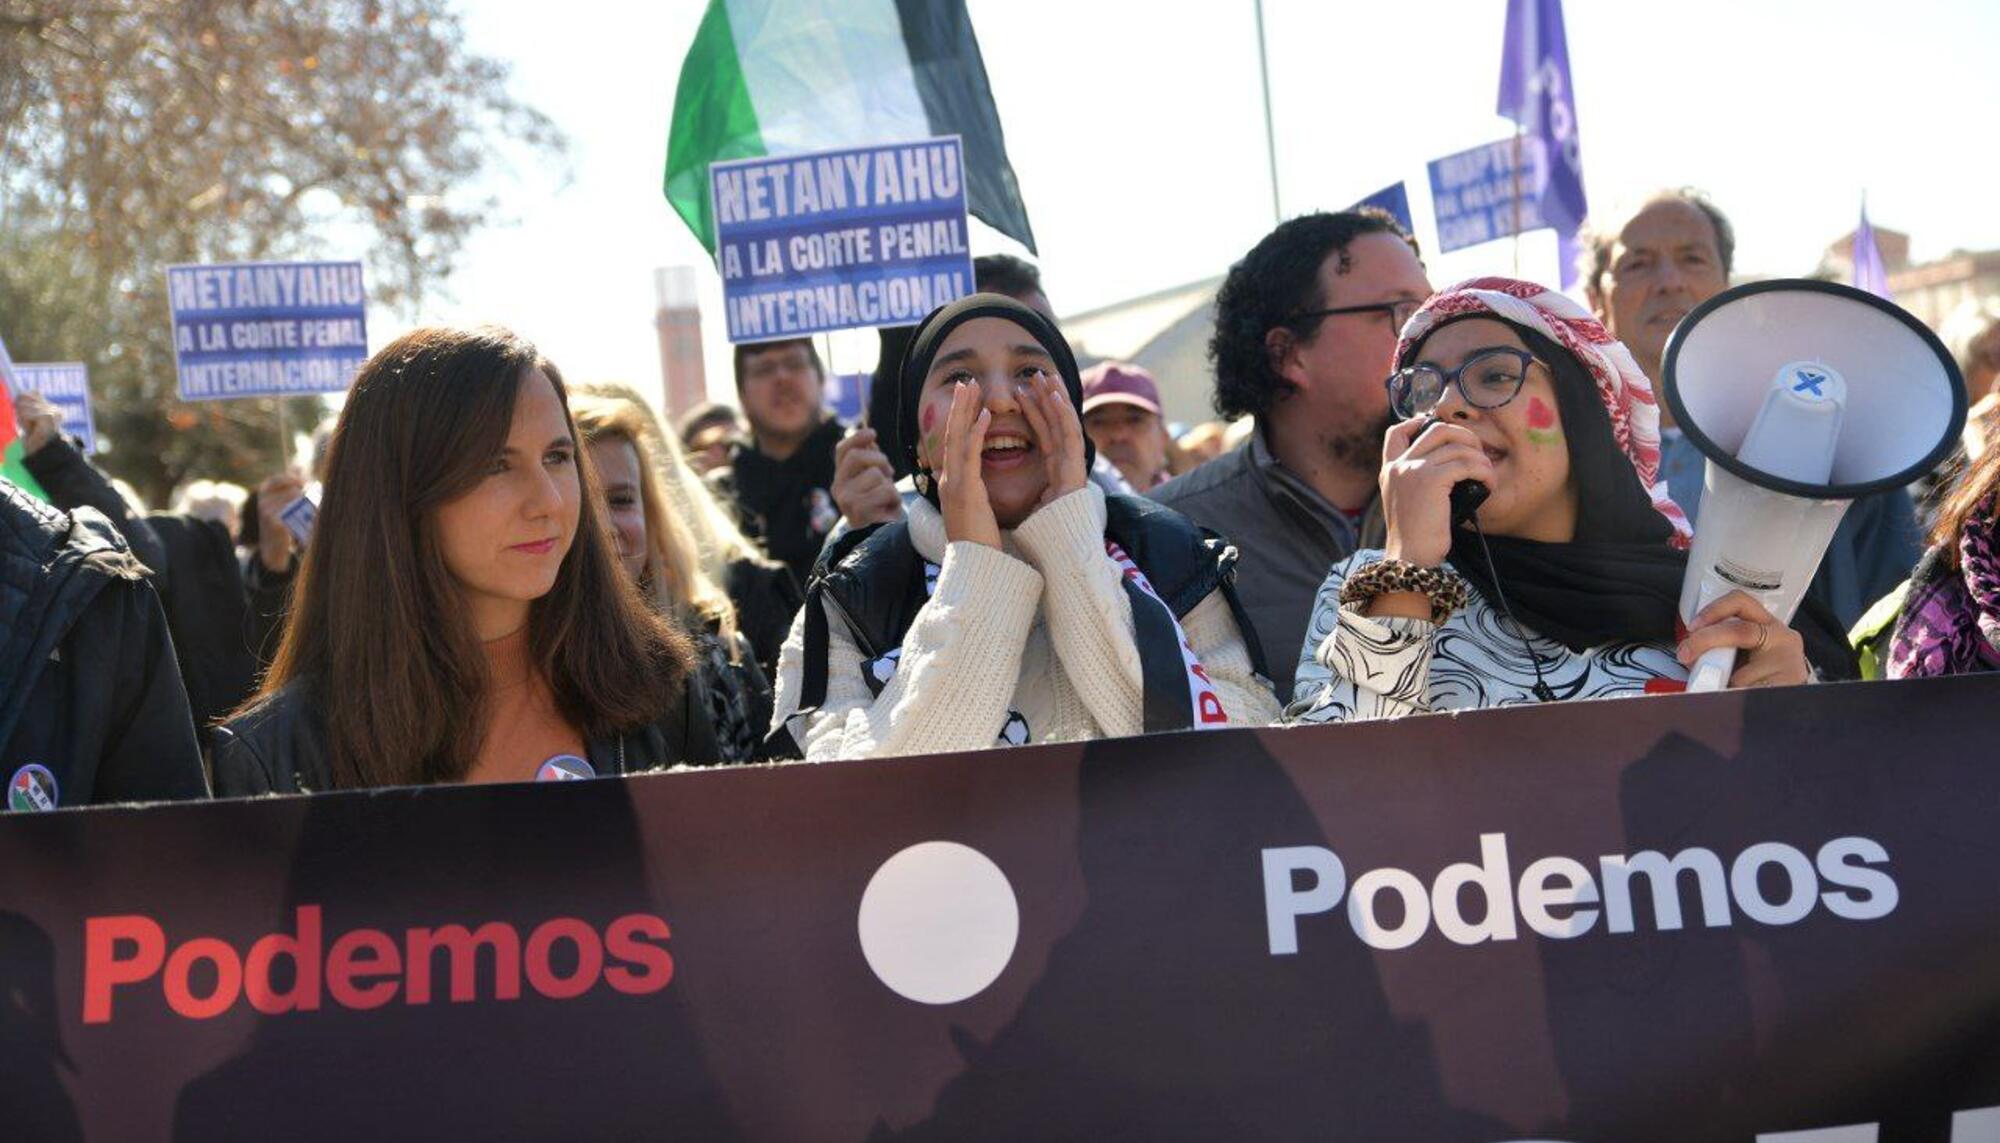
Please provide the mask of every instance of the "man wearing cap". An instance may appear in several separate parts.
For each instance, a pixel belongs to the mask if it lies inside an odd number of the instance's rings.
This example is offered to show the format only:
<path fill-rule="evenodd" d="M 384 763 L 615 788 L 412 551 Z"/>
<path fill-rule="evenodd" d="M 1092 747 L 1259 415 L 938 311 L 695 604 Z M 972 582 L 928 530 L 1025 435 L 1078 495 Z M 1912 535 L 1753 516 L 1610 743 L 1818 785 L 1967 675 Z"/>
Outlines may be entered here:
<path fill-rule="evenodd" d="M 1383 526 L 1377 496 L 1383 439 L 1391 423 L 1386 388 L 1399 328 L 1432 292 L 1414 241 L 1390 215 L 1372 208 L 1301 216 L 1280 224 L 1231 269 L 1217 295 L 1215 330 L 1208 349 L 1216 374 L 1215 408 L 1224 418 L 1250 417 L 1254 425 L 1245 444 L 1147 493 L 1232 542 L 1242 555 L 1236 571 L 1240 594 L 1279 697 L 1289 699 L 1315 596 L 1332 565 L 1361 547 L 1380 546 Z"/>
<path fill-rule="evenodd" d="M 1700 192 L 1684 188 L 1661 191 L 1586 227 L 1581 277 L 1590 306 L 1607 331 L 1625 343 L 1659 391 L 1665 345 L 1681 318 L 1728 286 L 1736 240 L 1728 218 Z M 1856 500 L 1843 519 L 1807 592 L 1807 599 L 1825 606 L 1844 628 L 1853 626 L 1874 601 L 1896 588 L 1908 575 L 1921 552 L 1921 536 L 1912 499 L 1903 489 L 1893 489 Z M 1662 452 L 1660 471 L 1674 500 L 1698 530 L 1706 460 L 1675 426 L 1670 407 L 1661 400 Z"/>
<path fill-rule="evenodd" d="M 1101 457 L 1109 460 L 1132 490 L 1146 492 L 1168 480 L 1166 438 L 1157 383 L 1145 368 L 1129 363 L 1103 362 L 1083 372 L 1082 424 Z"/>

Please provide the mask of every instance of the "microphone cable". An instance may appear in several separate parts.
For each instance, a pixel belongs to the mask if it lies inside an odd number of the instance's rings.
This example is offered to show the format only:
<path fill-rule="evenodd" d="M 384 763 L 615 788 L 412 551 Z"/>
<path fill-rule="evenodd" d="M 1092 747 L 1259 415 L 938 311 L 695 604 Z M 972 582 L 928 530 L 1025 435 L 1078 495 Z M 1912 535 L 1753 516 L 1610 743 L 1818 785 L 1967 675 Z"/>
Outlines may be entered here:
<path fill-rule="evenodd" d="M 1475 514 L 1467 517 L 1479 541 L 1480 546 L 1501 612 L 1521 642 L 1528 657 L 1536 679 L 1532 692 L 1540 703 L 1557 702 L 1559 698 L 1545 680 L 1539 655 L 1535 650 L 1523 627 L 1513 614 L 1506 600 L 1488 543 Z"/>

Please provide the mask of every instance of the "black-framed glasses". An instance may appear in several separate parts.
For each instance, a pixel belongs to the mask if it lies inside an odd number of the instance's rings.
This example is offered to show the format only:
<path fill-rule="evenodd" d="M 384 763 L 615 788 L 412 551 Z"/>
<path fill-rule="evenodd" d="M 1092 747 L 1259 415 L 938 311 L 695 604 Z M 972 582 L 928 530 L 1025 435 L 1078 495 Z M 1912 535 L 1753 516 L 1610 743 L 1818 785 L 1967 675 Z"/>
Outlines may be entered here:
<path fill-rule="evenodd" d="M 1493 347 L 1476 352 L 1449 373 L 1427 363 L 1406 367 L 1391 375 L 1386 382 L 1391 408 L 1402 420 L 1428 415 L 1440 404 L 1449 388 L 1455 383 L 1469 406 L 1490 410 L 1504 406 L 1517 397 L 1531 365 L 1540 363 L 1531 353 L 1510 347 Z"/>
<path fill-rule="evenodd" d="M 1291 322 L 1301 322 L 1335 316 L 1354 314 L 1385 313 L 1389 316 L 1395 329 L 1400 330 L 1424 303 L 1415 299 L 1373 304 L 1349 306 L 1297 313 L 1292 317 Z"/>

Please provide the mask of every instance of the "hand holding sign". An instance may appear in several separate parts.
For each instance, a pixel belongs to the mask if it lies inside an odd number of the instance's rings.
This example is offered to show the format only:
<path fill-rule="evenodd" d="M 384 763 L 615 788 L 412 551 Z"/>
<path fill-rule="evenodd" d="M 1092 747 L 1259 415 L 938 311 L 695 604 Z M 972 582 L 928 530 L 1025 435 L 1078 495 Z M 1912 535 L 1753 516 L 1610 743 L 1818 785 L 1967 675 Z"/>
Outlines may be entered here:
<path fill-rule="evenodd" d="M 893 468 L 878 443 L 877 433 L 871 428 L 856 428 L 835 447 L 835 474 L 831 493 L 836 505 L 852 526 L 857 528 L 898 519 L 903 515 L 901 496 L 895 486 Z"/>
<path fill-rule="evenodd" d="M 21 392 L 16 399 L 16 415 L 22 434 L 21 440 L 23 455 L 34 455 L 59 435 L 62 417 L 60 411 L 46 398 L 37 392 Z"/>
<path fill-rule="evenodd" d="M 287 472 L 268 478 L 258 487 L 258 559 L 269 572 L 282 573 L 289 569 L 294 537 L 285 516 L 286 510 L 303 496 L 304 484 L 300 474 Z"/>

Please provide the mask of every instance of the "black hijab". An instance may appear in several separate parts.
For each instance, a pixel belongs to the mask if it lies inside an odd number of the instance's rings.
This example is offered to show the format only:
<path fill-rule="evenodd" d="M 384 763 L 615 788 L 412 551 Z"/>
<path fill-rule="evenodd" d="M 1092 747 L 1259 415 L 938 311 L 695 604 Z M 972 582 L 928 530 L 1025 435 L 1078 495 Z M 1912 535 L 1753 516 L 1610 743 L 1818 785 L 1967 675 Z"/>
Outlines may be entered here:
<path fill-rule="evenodd" d="M 898 394 L 893 454 L 908 471 L 929 474 L 917 460 L 920 437 L 919 414 L 925 379 L 947 336 L 962 323 L 979 318 L 995 317 L 1010 321 L 1027 331 L 1048 353 L 1061 376 L 1073 406 L 1081 413 L 1082 385 L 1074 355 L 1065 338 L 1046 317 L 1014 299 L 991 293 L 973 294 L 933 310 L 912 331 L 897 372 Z M 919 479 L 919 488 L 932 503 L 937 505 L 937 486 L 935 480 Z M 1095 460 L 1095 450 L 1086 433 L 1084 438 L 1086 470 Z"/>
<path fill-rule="evenodd" d="M 1557 543 L 1488 535 L 1491 567 L 1471 526 L 1454 528 L 1450 564 L 1499 611 L 1503 590 L 1507 607 L 1521 624 L 1576 651 L 1612 642 L 1676 643 L 1678 604 L 1686 568 L 1686 553 L 1672 546 L 1673 528 L 1654 506 L 1629 458 L 1616 445 L 1609 416 L 1588 371 L 1572 354 L 1542 334 L 1483 311 L 1451 321 L 1475 317 L 1505 322 L 1535 357 L 1549 367 L 1579 503 L 1574 540 Z M 1401 364 L 1414 361 L 1424 342 L 1413 343 Z M 1426 339 L 1451 320 L 1428 330 Z"/>

